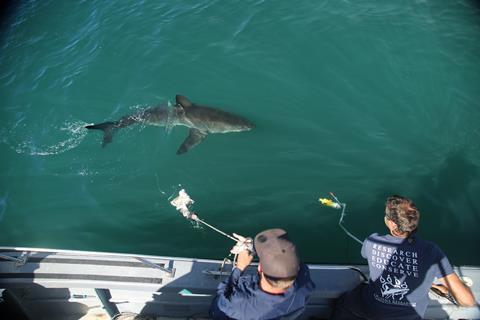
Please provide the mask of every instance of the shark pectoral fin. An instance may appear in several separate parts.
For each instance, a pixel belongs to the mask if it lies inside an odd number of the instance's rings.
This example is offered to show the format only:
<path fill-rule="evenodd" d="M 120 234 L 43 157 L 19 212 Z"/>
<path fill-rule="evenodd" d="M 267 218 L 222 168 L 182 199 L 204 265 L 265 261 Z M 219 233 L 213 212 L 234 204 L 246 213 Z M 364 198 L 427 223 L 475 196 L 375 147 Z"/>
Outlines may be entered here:
<path fill-rule="evenodd" d="M 189 100 L 189 99 L 181 95 L 176 95 L 176 103 L 180 105 L 184 108 L 187 108 L 192 107 L 192 103 Z"/>
<path fill-rule="evenodd" d="M 177 154 L 181 154 L 185 153 L 191 148 L 203 141 L 208 134 L 207 132 L 201 131 L 197 129 L 190 129 L 189 134 L 189 135 L 182 144 L 177 151 Z"/>
<path fill-rule="evenodd" d="M 104 135 L 102 143 L 102 147 L 104 148 L 107 144 L 111 143 L 113 138 L 113 135 L 115 132 L 116 131 L 114 127 L 110 127 L 104 131 Z"/>

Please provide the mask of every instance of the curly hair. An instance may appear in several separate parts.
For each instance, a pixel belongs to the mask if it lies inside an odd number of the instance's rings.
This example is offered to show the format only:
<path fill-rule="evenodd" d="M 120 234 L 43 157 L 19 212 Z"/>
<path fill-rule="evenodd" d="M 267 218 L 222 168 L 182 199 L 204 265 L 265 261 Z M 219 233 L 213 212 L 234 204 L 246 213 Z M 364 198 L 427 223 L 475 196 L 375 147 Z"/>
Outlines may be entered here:
<path fill-rule="evenodd" d="M 386 218 L 394 222 L 397 226 L 397 232 L 404 233 L 412 233 L 418 228 L 420 213 L 416 207 L 412 200 L 398 195 L 394 195 L 387 198 L 385 212 Z"/>

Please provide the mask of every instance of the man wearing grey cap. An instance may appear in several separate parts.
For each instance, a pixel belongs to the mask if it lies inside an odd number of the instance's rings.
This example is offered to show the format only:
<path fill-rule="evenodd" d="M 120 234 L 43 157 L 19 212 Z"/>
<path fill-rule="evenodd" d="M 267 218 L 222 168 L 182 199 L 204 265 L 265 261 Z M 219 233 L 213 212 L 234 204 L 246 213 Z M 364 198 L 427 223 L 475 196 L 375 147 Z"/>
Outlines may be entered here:
<path fill-rule="evenodd" d="M 261 320 L 272 319 L 293 319 L 299 316 L 304 310 L 309 295 L 315 287 L 310 278 L 308 267 L 299 260 L 295 246 L 288 238 L 286 231 L 279 229 L 268 229 L 256 235 L 254 242 L 254 248 L 259 260 L 258 273 L 241 275 L 250 264 L 253 258 L 249 251 L 245 250 L 239 253 L 237 264 L 229 278 L 222 282 L 217 289 L 217 295 L 212 303 L 210 314 L 213 319 L 257 319 Z"/>

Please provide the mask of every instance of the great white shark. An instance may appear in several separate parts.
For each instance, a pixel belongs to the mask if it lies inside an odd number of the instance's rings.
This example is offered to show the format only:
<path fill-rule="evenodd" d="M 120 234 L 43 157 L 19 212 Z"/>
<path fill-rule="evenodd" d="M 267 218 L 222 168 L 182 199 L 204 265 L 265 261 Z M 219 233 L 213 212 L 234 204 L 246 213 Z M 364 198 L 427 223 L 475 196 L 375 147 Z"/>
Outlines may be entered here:
<path fill-rule="evenodd" d="M 181 95 L 176 95 L 176 103 L 171 109 L 167 106 L 160 106 L 145 109 L 134 114 L 125 116 L 116 121 L 105 122 L 86 126 L 85 128 L 102 130 L 104 133 L 102 148 L 112 141 L 113 135 L 118 129 L 126 127 L 136 123 L 142 123 L 150 125 L 171 127 L 178 126 L 185 126 L 190 128 L 188 136 L 177 151 L 177 154 L 182 154 L 203 141 L 208 134 L 215 133 L 224 133 L 248 131 L 256 126 L 245 118 L 212 107 L 197 105 L 191 102 L 185 97 Z"/>

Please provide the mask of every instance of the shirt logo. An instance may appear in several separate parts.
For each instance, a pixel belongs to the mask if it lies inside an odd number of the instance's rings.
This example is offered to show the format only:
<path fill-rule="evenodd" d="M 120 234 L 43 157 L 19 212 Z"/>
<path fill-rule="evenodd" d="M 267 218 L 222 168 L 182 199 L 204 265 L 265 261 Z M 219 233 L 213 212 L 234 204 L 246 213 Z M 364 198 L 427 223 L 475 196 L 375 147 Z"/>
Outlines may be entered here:
<path fill-rule="evenodd" d="M 382 297 L 386 299 L 398 300 L 402 300 L 404 297 L 410 290 L 407 284 L 404 280 L 399 279 L 394 276 L 393 281 L 389 274 L 385 280 L 381 274 L 380 279 L 382 289 L 381 290 Z"/>

